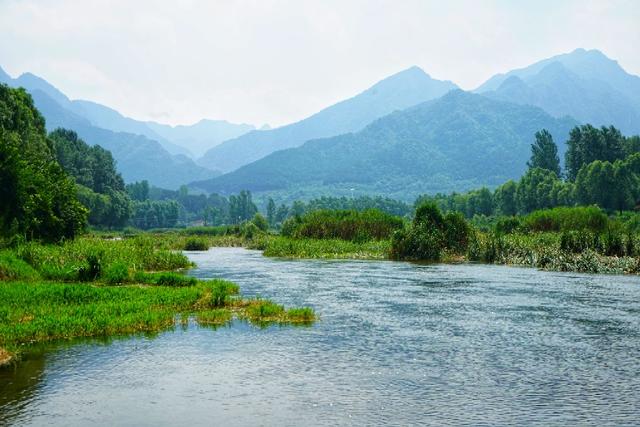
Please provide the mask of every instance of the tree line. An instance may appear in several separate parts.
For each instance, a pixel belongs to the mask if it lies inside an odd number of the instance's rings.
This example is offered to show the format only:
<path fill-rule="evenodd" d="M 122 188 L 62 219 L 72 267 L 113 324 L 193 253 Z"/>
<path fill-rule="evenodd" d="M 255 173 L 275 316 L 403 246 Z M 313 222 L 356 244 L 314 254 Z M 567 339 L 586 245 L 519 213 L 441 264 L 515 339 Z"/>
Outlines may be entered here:
<path fill-rule="evenodd" d="M 588 124 L 576 127 L 570 132 L 565 155 L 565 168 L 561 168 L 557 146 L 548 130 L 536 132 L 527 171 L 518 181 L 510 180 L 492 191 L 487 188 L 482 188 L 463 193 L 424 195 L 418 198 L 416 206 L 426 201 L 433 202 L 444 211 L 459 211 L 469 218 L 479 215 L 489 216 L 496 215 L 510 216 L 527 214 L 536 210 L 560 206 L 597 205 L 609 212 L 630 210 L 635 209 L 640 198 L 640 136 L 625 137 L 614 126 L 597 128 Z"/>

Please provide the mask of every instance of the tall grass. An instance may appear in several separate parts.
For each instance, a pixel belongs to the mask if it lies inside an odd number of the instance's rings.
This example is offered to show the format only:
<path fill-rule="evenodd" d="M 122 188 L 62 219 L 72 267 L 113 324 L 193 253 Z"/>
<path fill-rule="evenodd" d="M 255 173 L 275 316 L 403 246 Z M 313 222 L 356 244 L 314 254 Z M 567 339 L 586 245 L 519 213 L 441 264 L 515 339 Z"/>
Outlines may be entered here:
<path fill-rule="evenodd" d="M 400 218 L 375 209 L 365 210 L 366 211 L 346 210 L 319 210 L 310 212 L 298 218 L 292 218 L 283 225 L 282 234 L 289 237 L 319 239 L 338 239 L 361 242 L 371 240 L 379 240 L 388 239 L 395 230 L 401 229 L 404 225 L 404 221 Z"/>
<path fill-rule="evenodd" d="M 314 258 L 337 259 L 387 259 L 390 246 L 389 240 L 371 241 L 359 243 L 337 239 L 298 239 L 279 236 L 261 240 L 252 248 L 264 250 L 263 255 L 270 257 Z"/>

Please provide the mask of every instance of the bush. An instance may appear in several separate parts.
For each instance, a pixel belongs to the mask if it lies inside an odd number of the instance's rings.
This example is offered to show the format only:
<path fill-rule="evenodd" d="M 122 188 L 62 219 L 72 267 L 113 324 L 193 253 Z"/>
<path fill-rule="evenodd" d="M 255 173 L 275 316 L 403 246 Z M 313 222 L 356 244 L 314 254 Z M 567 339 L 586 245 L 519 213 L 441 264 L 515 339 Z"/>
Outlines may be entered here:
<path fill-rule="evenodd" d="M 522 223 L 523 230 L 531 232 L 545 232 L 554 231 L 559 232 L 573 230 L 588 230 L 597 233 L 604 231 L 607 227 L 609 223 L 607 215 L 599 208 L 594 206 L 588 207 L 559 207 L 551 209 L 535 211 L 523 218 Z"/>
<path fill-rule="evenodd" d="M 444 247 L 458 253 L 466 251 L 468 245 L 471 232 L 471 228 L 461 213 L 449 212 L 444 219 L 445 224 L 444 231 Z"/>
<path fill-rule="evenodd" d="M 434 261 L 440 260 L 444 251 L 457 254 L 464 253 L 467 249 L 472 232 L 471 228 L 461 213 L 449 213 L 445 217 L 434 203 L 428 202 L 418 206 L 412 225 L 407 228 L 394 232 L 390 256 L 395 259 Z"/>
<path fill-rule="evenodd" d="M 209 249 L 209 246 L 205 240 L 199 239 L 189 238 L 186 242 L 184 246 L 184 250 L 189 251 L 205 251 Z"/>
<path fill-rule="evenodd" d="M 268 222 L 265 217 L 260 214 L 261 213 L 256 213 L 251 221 L 258 229 L 264 232 L 268 230 L 269 226 Z"/>
<path fill-rule="evenodd" d="M 518 217 L 512 216 L 514 217 L 502 217 L 498 219 L 495 225 L 494 229 L 497 234 L 510 234 L 517 231 L 521 226 L 521 219 Z"/>
<path fill-rule="evenodd" d="M 298 238 L 325 239 L 338 239 L 350 241 L 361 242 L 372 240 L 380 240 L 389 238 L 394 231 L 401 229 L 404 225 L 404 221 L 400 218 L 375 209 L 365 210 L 366 211 L 346 210 L 318 210 L 307 213 L 301 217 L 295 217 L 283 222 L 282 235 Z"/>

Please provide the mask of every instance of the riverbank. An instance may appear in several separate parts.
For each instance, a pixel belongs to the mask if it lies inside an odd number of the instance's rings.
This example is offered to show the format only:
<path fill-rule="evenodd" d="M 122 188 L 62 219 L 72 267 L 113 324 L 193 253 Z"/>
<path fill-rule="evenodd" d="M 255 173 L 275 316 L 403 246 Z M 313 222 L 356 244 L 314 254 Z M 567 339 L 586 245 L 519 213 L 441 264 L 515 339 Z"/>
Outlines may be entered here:
<path fill-rule="evenodd" d="M 221 280 L 198 280 L 180 273 L 193 265 L 183 253 L 168 249 L 182 242 L 169 238 L 162 239 L 146 235 L 127 239 L 99 238 L 92 235 L 59 245 L 43 245 L 31 243 L 0 251 L 0 365 L 7 365 L 17 358 L 25 347 L 40 342 L 78 338 L 156 332 L 172 327 L 190 317 L 203 324 L 225 325 L 237 318 L 261 326 L 269 323 L 288 324 L 313 322 L 316 318 L 315 312 L 309 307 L 287 309 L 269 300 L 241 298 L 239 287 L 233 283 Z"/>

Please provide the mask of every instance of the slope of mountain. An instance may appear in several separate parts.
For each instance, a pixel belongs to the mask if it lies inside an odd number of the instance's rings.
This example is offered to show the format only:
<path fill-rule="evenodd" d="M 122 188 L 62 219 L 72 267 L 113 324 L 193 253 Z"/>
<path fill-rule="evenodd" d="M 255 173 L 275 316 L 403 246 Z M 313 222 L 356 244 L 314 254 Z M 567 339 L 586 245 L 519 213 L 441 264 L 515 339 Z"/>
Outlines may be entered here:
<path fill-rule="evenodd" d="M 255 129 L 253 125 L 232 123 L 222 120 L 208 120 L 204 119 L 194 124 L 186 126 L 185 125 L 171 126 L 154 122 L 146 122 L 145 125 L 158 135 L 176 144 L 189 150 L 192 154 L 194 158 L 200 157 L 208 150 L 227 140 L 238 137 Z"/>
<path fill-rule="evenodd" d="M 171 155 L 159 143 L 144 136 L 123 132 L 115 132 L 95 126 L 91 121 L 73 111 L 79 105 L 90 104 L 85 101 L 71 101 L 60 91 L 45 80 L 30 73 L 25 73 L 15 80 L 0 68 L 0 82 L 13 87 L 23 87 L 31 93 L 36 106 L 45 118 L 48 131 L 61 127 L 74 130 L 90 145 L 98 144 L 112 152 L 123 178 L 128 182 L 145 179 L 157 186 L 174 189 L 187 182 L 199 179 L 205 179 L 217 176 L 219 172 L 212 171 L 197 165 L 190 159 L 182 155 Z M 110 110 L 105 107 L 95 104 L 99 109 Z M 112 110 L 115 115 L 120 115 Z"/>
<path fill-rule="evenodd" d="M 411 200 L 419 193 L 460 191 L 484 185 L 494 186 L 512 178 L 518 178 L 525 170 L 535 132 L 543 128 L 548 129 L 558 141 L 564 142 L 570 129 L 577 123 L 571 118 L 555 118 L 536 107 L 518 105 L 490 99 L 483 96 L 456 90 L 442 97 L 376 120 L 360 132 L 307 142 L 300 147 L 279 151 L 235 171 L 210 180 L 192 183 L 191 187 L 211 192 L 232 193 L 244 188 L 256 192 L 322 192 L 329 188 L 337 192 L 352 188 L 359 193 L 376 193 Z M 564 144 L 559 144 L 561 155 L 564 151 Z"/>
<path fill-rule="evenodd" d="M 40 90 L 46 94 L 64 108 L 73 112 L 86 119 L 94 126 L 116 132 L 123 132 L 145 136 L 150 139 L 159 142 L 161 146 L 171 154 L 182 154 L 191 157 L 200 157 L 205 151 L 226 140 L 237 137 L 254 129 L 252 125 L 242 124 L 235 124 L 224 121 L 203 120 L 191 126 L 178 126 L 174 127 L 153 122 L 145 122 L 125 117 L 116 110 L 94 102 L 83 100 L 71 100 L 59 90 L 45 80 L 30 73 L 25 73 L 14 80 L 0 68 L 0 81 L 16 87 L 21 86 L 30 91 Z"/>
<path fill-rule="evenodd" d="M 496 75 L 479 87 L 476 91 L 492 98 L 521 104 L 535 105 L 558 117 L 569 115 L 582 122 L 598 125 L 613 125 L 619 128 L 625 133 L 640 133 L 640 77 L 629 74 L 616 63 L 597 50 L 578 49 L 570 53 L 556 56 L 536 63 L 528 67 L 511 71 L 505 74 Z"/>
<path fill-rule="evenodd" d="M 117 163 L 117 167 L 126 182 L 132 182 L 146 179 L 155 186 L 171 189 L 175 189 L 186 182 L 196 179 L 205 179 L 215 177 L 217 173 L 198 166 L 190 159 L 182 155 L 172 155 L 162 148 L 158 142 L 149 139 L 144 136 L 121 132 L 114 132 L 94 126 L 86 119 L 62 107 L 46 93 L 41 90 L 37 89 L 31 92 L 35 105 L 45 118 L 48 131 L 61 127 L 74 130 L 86 142 L 91 145 L 97 144 L 110 151 Z"/>
<path fill-rule="evenodd" d="M 329 107 L 301 121 L 275 129 L 260 131 L 254 131 L 234 139 L 226 141 L 210 150 L 197 162 L 203 166 L 224 171 L 231 171 L 261 158 L 275 151 L 298 146 L 311 139 L 322 138 L 360 130 L 376 119 L 397 110 L 403 109 L 431 99 L 437 98 L 457 87 L 452 82 L 433 79 L 418 67 L 412 67 L 383 80 L 356 96 Z"/>
<path fill-rule="evenodd" d="M 75 100 L 70 102 L 67 108 L 90 121 L 92 125 L 105 129 L 117 132 L 123 132 L 146 136 L 148 138 L 158 142 L 171 154 L 176 154 L 191 155 L 188 149 L 174 143 L 162 137 L 152 130 L 146 123 L 129 118 L 124 116 L 117 111 L 103 105 L 89 101 L 81 100 Z"/>

